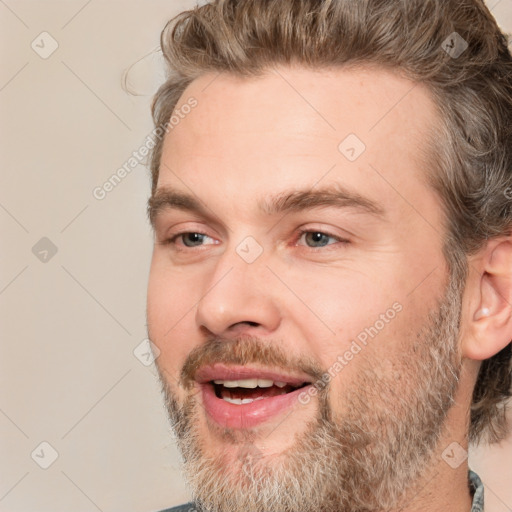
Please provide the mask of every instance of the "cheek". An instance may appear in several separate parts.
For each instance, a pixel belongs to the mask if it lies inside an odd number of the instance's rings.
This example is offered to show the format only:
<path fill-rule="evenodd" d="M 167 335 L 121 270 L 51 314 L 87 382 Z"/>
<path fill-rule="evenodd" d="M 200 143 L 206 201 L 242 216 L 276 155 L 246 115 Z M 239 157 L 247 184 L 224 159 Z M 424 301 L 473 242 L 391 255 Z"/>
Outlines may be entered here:
<path fill-rule="evenodd" d="M 300 326 L 308 345 L 307 350 L 314 354 L 316 359 L 325 367 L 332 366 L 339 355 L 343 355 L 350 347 L 351 342 L 356 339 L 363 341 L 368 335 L 365 330 L 372 327 L 378 321 L 379 332 L 387 330 L 397 315 L 393 305 L 399 301 L 399 294 L 394 292 L 393 287 L 386 286 L 374 276 L 351 270 L 321 268 L 309 273 L 302 273 L 294 290 L 304 305 L 299 304 L 295 301 L 289 303 L 288 315 Z M 380 315 L 384 315 L 385 323 L 380 319 Z"/>
<path fill-rule="evenodd" d="M 148 329 L 151 340 L 158 348 L 160 352 L 157 362 L 162 369 L 176 376 L 179 372 L 187 355 L 193 347 L 194 341 L 196 335 L 193 330 L 195 310 L 194 305 L 199 299 L 199 288 L 196 280 L 178 270 L 171 270 L 169 265 L 159 257 L 153 256 L 149 279 L 147 301 L 147 313 Z"/>
<path fill-rule="evenodd" d="M 290 303 L 286 314 L 299 326 L 307 345 L 306 350 L 327 370 L 335 376 L 352 373 L 366 356 L 374 356 L 383 361 L 392 361 L 414 342 L 417 334 L 426 321 L 428 313 L 436 307 L 436 299 L 440 297 L 444 286 L 442 274 L 431 276 L 430 286 L 418 294 L 412 293 L 411 282 L 418 278 L 400 271 L 400 265 L 389 267 L 387 274 L 382 271 L 373 273 L 351 270 L 319 268 L 312 273 L 303 272 L 294 289 L 297 295 L 307 307 L 307 310 L 296 302 Z"/>

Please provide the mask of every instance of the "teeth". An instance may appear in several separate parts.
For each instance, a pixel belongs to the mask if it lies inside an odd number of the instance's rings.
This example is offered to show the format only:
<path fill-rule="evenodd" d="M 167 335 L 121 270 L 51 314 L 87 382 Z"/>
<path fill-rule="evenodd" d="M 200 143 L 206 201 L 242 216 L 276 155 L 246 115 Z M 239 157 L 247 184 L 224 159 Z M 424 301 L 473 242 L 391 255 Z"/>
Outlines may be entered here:
<path fill-rule="evenodd" d="M 229 381 L 224 381 L 223 384 L 225 387 L 230 388 L 240 387 L 247 388 L 256 388 L 258 385 L 258 379 L 254 378 L 252 379 L 245 379 Z"/>
<path fill-rule="evenodd" d="M 241 405 L 242 403 L 242 399 L 234 399 L 227 397 L 225 397 L 222 399 L 229 403 L 234 404 Z"/>
<path fill-rule="evenodd" d="M 245 388 L 254 388 L 258 387 L 263 388 L 267 388 L 271 387 L 275 384 L 277 386 L 281 388 L 287 385 L 283 382 L 275 382 L 271 380 L 267 379 L 260 379 L 254 378 L 252 379 L 228 380 L 215 380 L 213 381 L 215 384 L 222 385 L 227 388 L 234 388 L 238 387 Z"/>
<path fill-rule="evenodd" d="M 255 401 L 264 399 L 264 397 L 258 397 L 254 399 L 247 398 L 241 399 L 225 397 L 223 397 L 223 400 L 227 401 L 229 403 L 237 405 L 249 404 Z"/>

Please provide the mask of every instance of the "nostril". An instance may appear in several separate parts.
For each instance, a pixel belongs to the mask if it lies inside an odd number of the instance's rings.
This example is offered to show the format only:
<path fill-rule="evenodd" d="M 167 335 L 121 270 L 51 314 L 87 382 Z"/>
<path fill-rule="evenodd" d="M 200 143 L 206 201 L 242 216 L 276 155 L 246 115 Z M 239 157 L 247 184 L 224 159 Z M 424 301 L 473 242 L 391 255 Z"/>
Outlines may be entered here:
<path fill-rule="evenodd" d="M 245 327 L 257 327 L 261 325 L 260 323 L 253 321 L 241 321 L 232 325 L 231 328 L 236 329 L 242 328 Z"/>

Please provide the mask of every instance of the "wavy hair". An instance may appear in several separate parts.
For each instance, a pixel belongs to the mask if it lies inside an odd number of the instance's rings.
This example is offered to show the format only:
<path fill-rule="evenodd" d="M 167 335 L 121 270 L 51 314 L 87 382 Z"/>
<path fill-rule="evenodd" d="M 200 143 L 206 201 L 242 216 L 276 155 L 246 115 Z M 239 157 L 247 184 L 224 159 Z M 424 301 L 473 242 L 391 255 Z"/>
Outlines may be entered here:
<path fill-rule="evenodd" d="M 161 47 L 169 66 L 170 76 L 157 92 L 152 105 L 155 126 L 166 126 L 183 92 L 192 81 L 208 72 L 256 76 L 277 65 L 299 65 L 315 69 L 351 65 L 374 65 L 394 70 L 411 80 L 425 84 L 430 91 L 440 114 L 441 121 L 427 142 L 429 158 L 429 181 L 442 199 L 448 232 L 444 252 L 453 276 L 465 281 L 467 274 L 467 257 L 478 250 L 490 238 L 510 234 L 512 224 L 511 200 L 512 182 L 512 59 L 506 38 L 482 0 L 216 0 L 179 15 L 168 23 L 161 34 Z M 512 347 L 510 343 L 500 352 L 482 363 L 474 391 L 471 411 L 470 440 L 495 442 L 503 438 L 507 433 L 506 403 L 511 394 L 511 369 Z M 157 184 L 163 140 L 159 140 L 151 155 L 153 192 Z"/>

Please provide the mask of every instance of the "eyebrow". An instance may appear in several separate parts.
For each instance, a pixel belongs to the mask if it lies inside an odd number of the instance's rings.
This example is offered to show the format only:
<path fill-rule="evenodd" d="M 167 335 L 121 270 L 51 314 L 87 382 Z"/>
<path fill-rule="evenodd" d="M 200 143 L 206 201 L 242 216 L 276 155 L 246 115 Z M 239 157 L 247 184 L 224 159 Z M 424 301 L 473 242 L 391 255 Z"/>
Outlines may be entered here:
<path fill-rule="evenodd" d="M 385 211 L 380 204 L 340 185 L 333 185 L 325 188 L 288 191 L 258 202 L 259 209 L 267 215 L 271 216 L 279 214 L 285 214 L 309 209 L 325 207 L 348 208 L 364 213 L 380 217 L 385 217 Z M 148 216 L 153 227 L 158 214 L 167 209 L 175 209 L 192 212 L 206 218 L 215 218 L 214 214 L 197 198 L 192 195 L 166 188 L 162 188 L 157 190 L 148 202 Z"/>
<path fill-rule="evenodd" d="M 148 201 L 147 213 L 152 226 L 155 226 L 156 217 L 163 211 L 169 209 L 178 209 L 178 210 L 194 212 L 203 217 L 215 217 L 212 213 L 207 211 L 207 208 L 194 196 L 176 191 L 167 188 L 163 188 L 157 190 L 150 198 Z"/>
<path fill-rule="evenodd" d="M 359 211 L 377 216 L 384 216 L 385 212 L 382 206 L 376 202 L 344 187 L 337 184 L 324 188 L 292 191 L 283 193 L 260 202 L 259 205 L 260 209 L 269 215 L 273 215 L 316 208 L 326 207 L 351 208 Z"/>

